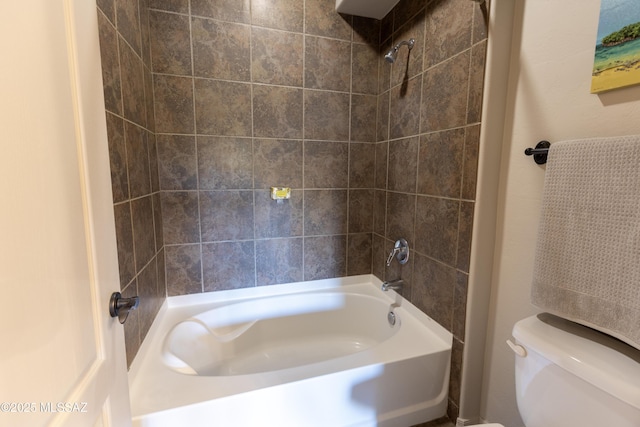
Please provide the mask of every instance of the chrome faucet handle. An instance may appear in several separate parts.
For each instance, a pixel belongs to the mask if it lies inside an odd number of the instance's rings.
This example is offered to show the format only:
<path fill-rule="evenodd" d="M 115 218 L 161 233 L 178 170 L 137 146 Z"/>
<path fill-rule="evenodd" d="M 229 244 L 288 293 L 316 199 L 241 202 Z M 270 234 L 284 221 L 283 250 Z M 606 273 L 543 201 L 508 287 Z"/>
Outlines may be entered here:
<path fill-rule="evenodd" d="M 389 255 L 386 264 L 388 268 L 393 260 L 394 256 L 398 259 L 398 261 L 402 266 L 408 262 L 409 254 L 409 247 L 407 242 L 403 237 L 395 242 L 394 248 Z"/>
<path fill-rule="evenodd" d="M 387 266 L 391 266 L 390 265 L 392 261 L 394 256 L 398 253 L 399 249 L 398 248 L 394 248 L 389 255 L 387 259 L 386 264 Z"/>

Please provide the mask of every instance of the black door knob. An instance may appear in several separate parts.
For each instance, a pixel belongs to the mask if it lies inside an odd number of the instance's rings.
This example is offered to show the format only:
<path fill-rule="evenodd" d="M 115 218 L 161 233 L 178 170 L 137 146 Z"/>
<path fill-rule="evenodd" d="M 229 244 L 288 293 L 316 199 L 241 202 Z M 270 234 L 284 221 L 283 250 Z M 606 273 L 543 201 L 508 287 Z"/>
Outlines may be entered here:
<path fill-rule="evenodd" d="M 111 317 L 118 317 L 119 323 L 124 324 L 128 317 L 129 312 L 137 308 L 139 304 L 139 297 L 135 296 L 130 298 L 123 298 L 120 292 L 114 292 L 111 296 L 109 304 L 109 310 Z"/>

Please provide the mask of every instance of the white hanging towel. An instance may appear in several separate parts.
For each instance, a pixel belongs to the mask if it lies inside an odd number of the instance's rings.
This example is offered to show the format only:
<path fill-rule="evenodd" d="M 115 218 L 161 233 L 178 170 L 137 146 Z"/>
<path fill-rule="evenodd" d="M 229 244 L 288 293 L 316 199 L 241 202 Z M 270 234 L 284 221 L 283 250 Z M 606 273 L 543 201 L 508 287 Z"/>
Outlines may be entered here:
<path fill-rule="evenodd" d="M 640 349 L 640 136 L 618 137 L 568 141 L 553 143 L 549 151 L 542 201 L 542 209 L 537 241 L 531 298 L 533 304 L 546 311 L 604 332 Z"/>

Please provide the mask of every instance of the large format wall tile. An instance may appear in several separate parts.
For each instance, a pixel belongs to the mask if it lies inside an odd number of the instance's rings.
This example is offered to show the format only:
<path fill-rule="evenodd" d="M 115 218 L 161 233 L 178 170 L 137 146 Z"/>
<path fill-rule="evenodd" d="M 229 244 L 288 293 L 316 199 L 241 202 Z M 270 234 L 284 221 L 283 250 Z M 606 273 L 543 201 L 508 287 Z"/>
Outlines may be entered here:
<path fill-rule="evenodd" d="M 192 18 L 192 31 L 194 66 L 194 73 L 196 77 L 203 77 L 229 80 L 250 81 L 250 28 L 245 25 L 230 23 L 208 19 Z"/>
<path fill-rule="evenodd" d="M 189 0 L 148 0 L 148 7 L 151 9 L 155 9 L 186 14 L 189 13 Z"/>
<path fill-rule="evenodd" d="M 424 237 L 415 241 L 415 250 L 432 258 L 440 261 L 448 265 L 456 265 L 458 233 L 458 221 L 460 205 L 459 201 L 449 199 L 420 196 L 417 198 L 416 217 L 416 234 Z"/>
<path fill-rule="evenodd" d="M 388 152 L 389 142 L 387 141 L 375 145 L 376 152 L 375 153 L 375 188 L 385 190 L 387 189 L 388 161 Z"/>
<path fill-rule="evenodd" d="M 202 281 L 201 248 L 199 244 L 193 245 L 165 246 L 165 251 L 167 294 L 169 296 L 190 294 L 202 292 Z"/>
<path fill-rule="evenodd" d="M 126 152 L 124 132 L 124 120 L 107 111 L 106 116 L 111 178 L 113 201 L 115 203 L 124 201 L 129 199 L 129 188 L 126 157 Z"/>
<path fill-rule="evenodd" d="M 254 246 L 253 242 L 243 241 L 245 242 L 225 242 L 202 244 L 203 285 L 204 291 L 212 291 L 232 289 L 251 287 L 255 287 L 255 261 Z"/>
<path fill-rule="evenodd" d="M 279 202 L 272 200 L 268 190 L 254 192 L 255 208 L 255 237 L 258 239 L 266 239 L 301 236 L 303 235 L 303 191 L 293 189 L 291 199 Z"/>
<path fill-rule="evenodd" d="M 360 233 L 356 234 L 348 234 L 347 263 L 347 270 L 346 274 L 350 276 L 364 274 L 371 274 L 372 268 L 372 233 Z"/>
<path fill-rule="evenodd" d="M 347 232 L 347 191 L 343 190 L 305 190 L 304 217 L 304 228 L 306 236 L 343 234 Z"/>
<path fill-rule="evenodd" d="M 153 79 L 151 71 L 145 65 L 143 72 L 143 76 L 144 92 L 145 100 L 144 98 L 146 113 L 146 122 L 147 126 L 146 128 L 149 132 L 156 133 L 155 120 L 155 110 L 153 88 Z"/>
<path fill-rule="evenodd" d="M 125 122 L 125 143 L 127 154 L 127 160 L 130 192 L 131 198 L 139 197 L 151 193 L 151 182 L 149 165 L 148 142 L 148 135 L 144 129 L 136 125 L 129 122 Z"/>
<path fill-rule="evenodd" d="M 283 0 L 257 1 L 253 0 L 251 8 L 252 16 L 252 25 L 296 32 L 302 32 L 303 28 L 304 10 L 304 2 L 297 0 Z"/>
<path fill-rule="evenodd" d="M 159 169 L 160 188 L 163 190 L 196 190 L 198 182 L 196 152 L 196 144 L 194 136 L 177 135 L 157 135 L 157 154 Z"/>
<path fill-rule="evenodd" d="M 426 5 L 424 0 L 402 0 L 394 7 L 393 11 L 386 16 L 383 20 L 391 17 L 391 24 L 393 27 L 393 31 L 397 31 L 403 27 L 412 17 L 421 12 Z M 429 2 L 439 1 L 443 1 L 441 0 L 432 0 Z"/>
<path fill-rule="evenodd" d="M 150 11 L 148 5 L 148 0 L 140 0 L 139 2 L 141 45 L 141 56 L 146 70 L 150 71 L 152 67 L 151 62 L 151 40 L 150 17 Z"/>
<path fill-rule="evenodd" d="M 480 9 L 476 5 L 466 0 L 450 0 L 434 2 L 433 7 L 428 9 L 426 27 L 426 39 L 429 40 L 430 48 L 425 50 L 425 68 L 431 67 L 469 48 L 471 43 L 472 22 L 475 9 Z"/>
<path fill-rule="evenodd" d="M 467 121 L 467 101 L 469 74 L 469 51 L 466 51 L 428 70 L 424 74 L 422 101 L 422 112 L 421 131 L 426 132 L 448 129 L 465 125 Z"/>
<path fill-rule="evenodd" d="M 252 57 L 251 65 L 253 82 L 280 85 L 302 87 L 303 79 L 303 35 L 256 27 L 252 27 L 251 39 L 252 47 L 251 51 Z"/>
<path fill-rule="evenodd" d="M 188 16 L 180 15 L 173 13 L 166 13 L 158 11 L 151 11 L 149 16 L 151 30 L 154 36 L 151 40 L 151 49 L 152 65 L 154 72 L 161 73 L 181 75 L 191 75 L 192 69 L 190 40 L 189 23 Z"/>
<path fill-rule="evenodd" d="M 463 154 L 465 147 L 465 129 L 459 128 L 453 130 L 430 133 L 422 136 L 420 142 L 418 189 L 418 193 L 428 195 L 460 198 L 462 179 Z"/>
<path fill-rule="evenodd" d="M 380 43 L 380 20 L 365 17 L 353 16 L 352 19 L 352 29 L 353 27 L 352 39 L 354 43 L 364 43 L 377 48 Z"/>
<path fill-rule="evenodd" d="M 390 92 L 391 101 L 390 104 L 390 139 L 402 138 L 418 134 L 420 129 L 420 90 L 422 83 L 420 75 L 407 81 L 400 85 L 393 87 Z"/>
<path fill-rule="evenodd" d="M 349 122 L 350 97 L 348 93 L 341 93 L 325 91 L 311 90 L 304 90 L 304 136 L 306 139 L 348 141 L 349 137 Z"/>
<path fill-rule="evenodd" d="M 473 202 L 465 202 L 461 202 L 459 221 L 458 240 L 457 267 L 460 271 L 468 273 L 469 271 L 471 248 L 474 209 L 475 207 Z"/>
<path fill-rule="evenodd" d="M 118 254 L 119 273 L 120 277 L 121 290 L 124 289 L 135 276 L 136 272 L 135 267 L 135 262 L 133 234 L 131 215 L 131 206 L 129 202 L 117 204 L 114 207 L 114 213 L 116 229 L 116 238 Z"/>
<path fill-rule="evenodd" d="M 118 35 L 116 30 L 112 23 L 107 20 L 102 13 L 98 13 L 98 18 L 100 45 L 100 52 L 102 68 L 103 89 L 106 110 L 122 116 L 122 100 L 120 66 L 117 45 L 118 39 Z"/>
<path fill-rule="evenodd" d="M 390 105 L 390 91 L 388 90 L 382 94 L 378 98 L 377 109 L 376 132 L 376 141 L 381 142 L 389 139 L 389 134 Z"/>
<path fill-rule="evenodd" d="M 127 366 L 130 366 L 134 359 L 141 344 L 139 325 L 141 323 L 137 315 L 131 315 L 123 326 L 124 330 Z M 133 284 L 122 290 L 122 297 L 126 298 L 130 298 L 137 295 L 137 287 Z"/>
<path fill-rule="evenodd" d="M 99 14 L 101 13 L 106 16 L 106 17 L 111 23 L 115 23 L 116 19 L 115 18 L 116 14 L 115 9 L 115 0 L 96 0 L 97 5 Z"/>
<path fill-rule="evenodd" d="M 346 273 L 346 236 L 342 235 L 337 235 L 333 236 L 304 237 L 304 276 L 305 280 L 316 280 L 337 277 L 343 277 Z"/>
<path fill-rule="evenodd" d="M 375 190 L 374 196 L 373 215 L 373 232 L 381 236 L 386 236 L 386 223 L 387 201 L 387 192 L 382 190 Z"/>
<path fill-rule="evenodd" d="M 417 161 L 419 146 L 419 141 L 418 137 L 414 137 L 389 142 L 388 189 L 394 191 L 410 193 L 414 193 L 416 188 Z"/>
<path fill-rule="evenodd" d="M 484 83 L 484 72 L 486 52 L 487 43 L 486 40 L 474 46 L 471 51 L 470 77 L 469 86 L 469 101 L 467 117 L 467 123 L 470 124 L 480 122 L 481 118 Z"/>
<path fill-rule="evenodd" d="M 430 259 L 419 254 L 414 254 L 415 267 L 414 276 L 415 286 L 412 287 L 412 301 L 423 311 L 441 325 L 450 330 L 452 322 L 453 304 L 456 281 L 456 270 L 453 268 Z"/>
<path fill-rule="evenodd" d="M 198 205 L 198 192 L 174 191 L 172 192 L 162 192 L 161 205 L 163 220 L 163 232 L 165 244 L 175 244 L 196 243 L 200 243 L 200 229 Z"/>
<path fill-rule="evenodd" d="M 364 94 L 377 95 L 378 91 L 377 73 L 379 61 L 378 54 L 378 48 L 377 43 L 373 45 L 366 44 L 352 43 L 352 91 L 355 93 L 360 93 Z"/>
<path fill-rule="evenodd" d="M 195 16 L 201 16 L 218 19 L 226 21 L 241 23 L 249 23 L 251 19 L 250 0 L 191 0 L 191 13 Z"/>
<path fill-rule="evenodd" d="M 157 258 L 153 258 L 152 262 L 147 263 L 138 276 L 138 293 L 140 300 L 145 302 L 138 306 L 138 315 L 140 323 L 140 328 L 142 335 L 139 339 L 143 340 L 146 334 L 150 328 L 161 306 L 165 296 L 164 292 L 159 294 L 157 288 L 158 279 L 157 262 Z"/>
<path fill-rule="evenodd" d="M 409 242 L 415 242 L 414 231 L 416 196 L 413 194 L 388 192 L 386 208 L 386 234 L 390 239 L 394 241 L 400 238 L 404 238 Z"/>
<path fill-rule="evenodd" d="M 120 67 L 124 118 L 133 122 L 141 126 L 146 126 L 146 107 L 144 93 L 144 73 L 142 60 L 124 40 L 120 36 L 119 41 Z"/>
<path fill-rule="evenodd" d="M 135 254 L 136 270 L 141 271 L 144 267 L 153 257 L 156 253 L 155 240 L 154 219 L 152 201 L 152 196 L 146 196 L 131 201 L 132 218 Z"/>
<path fill-rule="evenodd" d="M 253 132 L 255 137 L 292 138 L 301 138 L 303 133 L 302 130 L 302 111 L 303 89 L 269 86 L 253 85 Z"/>
<path fill-rule="evenodd" d="M 346 188 L 348 185 L 348 174 L 349 144 L 345 142 L 313 141 L 306 141 L 304 145 L 304 176 L 305 188 Z"/>
<path fill-rule="evenodd" d="M 252 136 L 251 89 L 251 84 L 203 79 L 195 79 L 194 85 L 195 91 L 196 128 L 198 134 L 213 135 Z"/>
<path fill-rule="evenodd" d="M 192 79 L 184 77 L 156 74 L 154 77 L 154 90 L 156 121 L 156 131 L 159 133 L 171 133 L 194 134 L 194 129 L 193 84 Z"/>
<path fill-rule="evenodd" d="M 199 179 L 199 188 L 206 190 L 237 189 L 250 189 L 253 185 L 253 173 L 252 140 L 249 138 L 197 136 L 198 166 L 197 172 Z"/>
<path fill-rule="evenodd" d="M 315 89 L 321 89 L 347 92 L 350 90 L 351 78 L 351 43 L 346 41 L 334 40 L 322 37 L 305 36 L 305 87 Z"/>
<path fill-rule="evenodd" d="M 480 131 L 480 125 L 476 125 L 465 128 L 465 135 L 464 158 L 463 168 L 462 187 L 461 199 L 475 200 L 477 177 L 479 149 Z"/>
<path fill-rule="evenodd" d="M 305 27 L 307 34 L 334 38 L 346 40 L 350 40 L 352 33 L 351 23 L 352 17 L 349 15 L 342 15 L 335 12 L 335 2 L 332 0 L 305 0 Z"/>
<path fill-rule="evenodd" d="M 254 238 L 254 224 L 253 191 L 209 191 L 200 193 L 200 207 L 202 242 L 210 242 L 232 240 L 245 240 Z"/>
<path fill-rule="evenodd" d="M 351 97 L 351 141 L 366 142 L 376 142 L 376 127 L 371 125 L 376 122 L 377 108 L 377 97 L 370 95 L 359 95 L 353 94 Z"/>
<path fill-rule="evenodd" d="M 139 6 L 138 1 L 116 0 L 116 19 L 118 32 L 123 36 L 128 43 L 139 56 L 141 52 L 141 36 Z"/>
<path fill-rule="evenodd" d="M 351 143 L 349 146 L 349 188 L 374 188 L 375 168 L 375 144 L 359 143 Z"/>
<path fill-rule="evenodd" d="M 374 190 L 370 189 L 357 189 L 349 191 L 349 210 L 348 229 L 349 233 L 369 233 L 373 226 L 373 214 Z"/>
<path fill-rule="evenodd" d="M 254 187 L 257 189 L 265 189 L 273 187 L 303 188 L 303 144 L 301 140 L 263 139 L 254 139 L 253 145 L 254 153 Z"/>
<path fill-rule="evenodd" d="M 278 239 L 260 240 L 256 241 L 256 267 L 257 285 L 260 286 L 284 283 L 296 282 L 304 280 L 303 271 L 303 238 L 292 238 L 290 239 Z"/>

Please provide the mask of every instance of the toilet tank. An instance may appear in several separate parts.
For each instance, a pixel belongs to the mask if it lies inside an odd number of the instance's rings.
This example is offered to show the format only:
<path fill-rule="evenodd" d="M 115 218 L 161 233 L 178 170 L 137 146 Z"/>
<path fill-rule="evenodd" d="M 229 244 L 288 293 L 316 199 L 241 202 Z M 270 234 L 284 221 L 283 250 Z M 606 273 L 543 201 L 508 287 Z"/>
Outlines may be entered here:
<path fill-rule="evenodd" d="M 525 349 L 524 355 L 516 355 L 516 397 L 519 411 L 526 427 L 640 427 L 640 351 L 611 337 L 588 328 L 548 314 L 541 314 L 521 320 L 514 326 L 513 333 L 517 345 Z"/>

